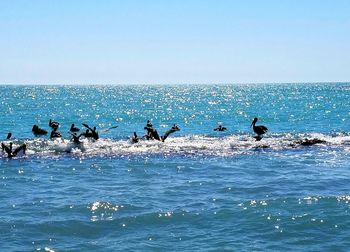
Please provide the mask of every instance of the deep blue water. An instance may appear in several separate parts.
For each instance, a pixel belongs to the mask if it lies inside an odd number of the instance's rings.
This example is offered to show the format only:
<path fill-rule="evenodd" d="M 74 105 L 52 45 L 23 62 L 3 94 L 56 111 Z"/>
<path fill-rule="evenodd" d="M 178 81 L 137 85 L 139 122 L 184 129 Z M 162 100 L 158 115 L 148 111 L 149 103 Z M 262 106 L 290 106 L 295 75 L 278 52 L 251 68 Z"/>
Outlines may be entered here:
<path fill-rule="evenodd" d="M 4 153 L 0 153 L 0 251 L 248 251 L 348 251 L 350 243 L 350 164 L 350 83 L 316 84 L 197 85 L 164 86 L 0 86 L 0 138 L 8 145 L 7 132 L 13 132 L 15 146 L 25 142 L 28 148 L 26 155 L 8 159 Z M 161 135 L 175 123 L 182 129 L 163 142 L 145 140 L 132 145 L 127 138 L 135 131 L 141 136 L 145 134 L 144 127 L 149 119 Z M 86 140 L 78 147 L 70 142 L 68 131 L 73 122 L 83 130 L 82 122 L 97 127 L 102 138 L 95 142 Z M 30 130 L 34 123 L 48 130 L 48 122 L 51 118 L 61 123 L 59 130 L 66 139 L 51 141 L 46 137 L 35 138 Z M 258 123 L 268 127 L 269 131 L 261 141 L 255 141 L 250 124 L 254 117 L 259 117 Z M 306 138 L 324 139 L 325 143 L 307 147 L 296 144 Z M 220 123 L 229 129 L 225 132 L 212 131 Z M 119 127 L 106 132 L 102 131 L 114 125 Z"/>

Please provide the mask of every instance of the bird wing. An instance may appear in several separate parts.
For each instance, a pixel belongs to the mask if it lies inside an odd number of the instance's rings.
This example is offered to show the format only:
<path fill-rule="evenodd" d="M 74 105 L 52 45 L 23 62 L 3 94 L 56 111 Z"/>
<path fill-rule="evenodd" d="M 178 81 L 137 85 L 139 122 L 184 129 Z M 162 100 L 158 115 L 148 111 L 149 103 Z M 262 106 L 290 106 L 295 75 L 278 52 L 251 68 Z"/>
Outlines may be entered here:
<path fill-rule="evenodd" d="M 261 129 L 265 132 L 268 131 L 268 128 L 262 125 L 261 127 L 260 125 Z"/>

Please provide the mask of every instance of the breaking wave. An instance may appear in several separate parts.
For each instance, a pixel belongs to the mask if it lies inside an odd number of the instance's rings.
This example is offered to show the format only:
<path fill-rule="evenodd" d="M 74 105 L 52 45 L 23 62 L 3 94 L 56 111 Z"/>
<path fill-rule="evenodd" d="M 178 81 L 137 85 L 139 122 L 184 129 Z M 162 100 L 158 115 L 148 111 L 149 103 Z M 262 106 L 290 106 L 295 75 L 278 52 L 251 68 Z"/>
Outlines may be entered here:
<path fill-rule="evenodd" d="M 44 139 L 34 139 L 23 141 L 13 141 L 15 147 L 24 142 L 27 146 L 26 156 L 40 156 L 44 157 L 51 156 L 69 155 L 78 156 L 112 156 L 156 154 L 169 155 L 201 155 L 228 156 L 247 153 L 257 150 L 275 151 L 284 150 L 290 150 L 302 148 L 335 148 L 350 149 L 350 134 L 344 133 L 337 133 L 330 135 L 318 133 L 313 133 L 309 134 L 277 134 L 264 137 L 261 141 L 257 141 L 250 135 L 232 135 L 224 137 L 214 137 L 199 135 L 186 136 L 169 138 L 164 142 L 157 141 L 143 140 L 136 144 L 132 144 L 129 139 L 125 140 L 112 139 L 108 138 L 95 141 L 83 139 L 81 144 L 76 144 L 67 139 L 46 140 Z M 316 139 L 321 143 L 311 144 L 307 146 L 300 144 L 307 139 L 311 140 Z M 6 157 L 6 153 L 1 153 L 0 157 Z M 4 141 L 6 145 L 10 141 Z"/>

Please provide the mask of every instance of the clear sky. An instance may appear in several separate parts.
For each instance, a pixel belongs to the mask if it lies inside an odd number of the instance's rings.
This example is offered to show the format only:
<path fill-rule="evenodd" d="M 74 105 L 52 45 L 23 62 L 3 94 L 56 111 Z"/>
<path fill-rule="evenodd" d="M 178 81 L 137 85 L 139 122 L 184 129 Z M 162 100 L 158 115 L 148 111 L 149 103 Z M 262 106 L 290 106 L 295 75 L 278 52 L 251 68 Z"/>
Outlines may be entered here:
<path fill-rule="evenodd" d="M 0 83 L 5 84 L 17 83 L 30 84 L 141 84 L 204 83 L 306 82 L 350 81 L 350 1 L 346 0 L 171 0 L 94 0 L 0 0 Z"/>

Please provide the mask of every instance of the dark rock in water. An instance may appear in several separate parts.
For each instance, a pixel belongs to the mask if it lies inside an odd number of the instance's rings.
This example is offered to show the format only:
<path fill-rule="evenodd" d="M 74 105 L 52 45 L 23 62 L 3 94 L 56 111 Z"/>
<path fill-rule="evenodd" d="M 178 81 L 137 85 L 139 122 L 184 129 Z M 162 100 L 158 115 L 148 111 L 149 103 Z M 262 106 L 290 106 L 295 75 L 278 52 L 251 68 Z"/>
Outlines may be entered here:
<path fill-rule="evenodd" d="M 259 146 L 255 146 L 254 149 L 263 149 L 270 148 L 270 146 L 268 145 L 257 145 Z"/>
<path fill-rule="evenodd" d="M 252 137 L 256 139 L 256 141 L 259 141 L 263 138 L 259 135 Z"/>
<path fill-rule="evenodd" d="M 295 143 L 303 146 L 311 146 L 317 144 L 321 144 L 326 143 L 326 141 L 319 139 L 316 138 L 312 139 L 307 139 L 306 137 L 306 139 L 298 141 Z"/>

